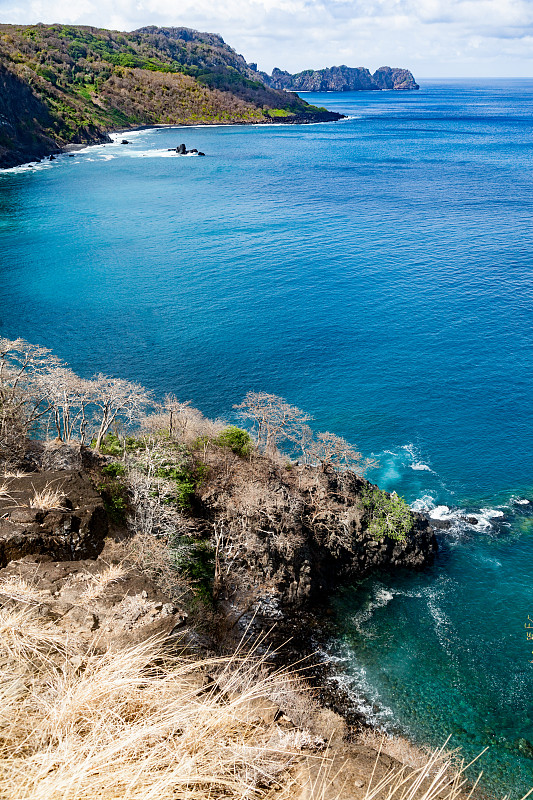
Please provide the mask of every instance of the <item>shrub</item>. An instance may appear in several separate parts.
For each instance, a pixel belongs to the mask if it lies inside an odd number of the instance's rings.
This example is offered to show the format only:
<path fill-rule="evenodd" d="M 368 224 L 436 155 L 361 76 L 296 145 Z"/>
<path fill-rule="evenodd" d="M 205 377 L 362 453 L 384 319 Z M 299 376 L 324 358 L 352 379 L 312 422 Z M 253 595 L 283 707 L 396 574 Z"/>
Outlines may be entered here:
<path fill-rule="evenodd" d="M 145 445 L 143 441 L 132 436 L 121 437 L 112 433 L 108 433 L 103 439 L 98 452 L 104 455 L 117 456 L 122 456 L 124 451 L 129 452 L 145 449 Z M 96 439 L 91 440 L 91 447 L 96 448 Z"/>
<path fill-rule="evenodd" d="M 253 446 L 253 442 L 248 432 L 236 426 L 229 426 L 222 431 L 215 441 L 218 446 L 230 448 L 234 453 L 240 456 L 247 456 L 251 451 Z"/>
<path fill-rule="evenodd" d="M 102 497 L 106 511 L 111 522 L 116 525 L 121 526 L 125 525 L 128 506 L 127 497 L 127 491 L 125 485 L 119 480 L 120 476 L 124 475 L 125 470 L 122 464 L 112 463 L 102 468 L 102 480 L 97 488 Z"/>
<path fill-rule="evenodd" d="M 363 491 L 362 504 L 369 513 L 370 520 L 367 529 L 374 539 L 379 540 L 385 537 L 398 541 L 405 541 L 407 535 L 413 528 L 413 516 L 411 510 L 406 501 L 394 492 L 390 495 L 377 487 L 369 487 Z"/>
<path fill-rule="evenodd" d="M 213 588 L 215 572 L 215 550 L 210 540 L 206 539 L 195 540 L 187 536 L 175 536 L 169 544 L 170 549 L 174 556 L 175 563 L 180 573 L 184 575 L 194 583 L 197 597 L 204 603 L 212 603 L 213 597 Z"/>
<path fill-rule="evenodd" d="M 104 455 L 118 456 L 123 454 L 124 450 L 123 444 L 116 434 L 108 433 L 104 438 L 100 446 L 100 452 Z M 96 447 L 96 439 L 91 442 L 92 447 Z"/>
<path fill-rule="evenodd" d="M 168 503 L 175 503 L 182 509 L 191 509 L 195 489 L 205 480 L 209 468 L 201 461 L 195 462 L 192 466 L 185 461 L 181 463 L 166 462 L 160 465 L 154 472 L 155 477 L 164 479 L 172 482 L 175 487 L 175 491 L 172 495 L 167 497 L 163 502 Z"/>
<path fill-rule="evenodd" d="M 126 471 L 124 465 L 117 462 L 114 462 L 107 465 L 102 468 L 102 473 L 107 476 L 111 477 L 115 477 L 124 476 Z"/>

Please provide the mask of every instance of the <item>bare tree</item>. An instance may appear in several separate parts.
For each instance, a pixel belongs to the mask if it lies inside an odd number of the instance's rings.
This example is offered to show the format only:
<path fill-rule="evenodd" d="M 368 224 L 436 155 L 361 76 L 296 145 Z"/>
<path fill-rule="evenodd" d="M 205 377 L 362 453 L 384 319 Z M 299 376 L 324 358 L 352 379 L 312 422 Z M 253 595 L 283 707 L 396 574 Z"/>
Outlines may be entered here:
<path fill-rule="evenodd" d="M 310 444 L 308 453 L 311 459 L 319 462 L 323 471 L 330 467 L 337 469 L 349 469 L 356 474 L 362 477 L 367 470 L 377 466 L 378 462 L 372 459 L 364 459 L 361 453 L 359 452 L 343 438 L 329 432 L 317 433 L 316 438 Z"/>
<path fill-rule="evenodd" d="M 71 369 L 60 366 L 51 369 L 39 377 L 37 383 L 41 387 L 49 406 L 53 424 L 56 430 L 58 439 L 69 443 L 77 433 L 82 444 L 84 444 L 89 420 L 89 406 L 95 402 L 96 383 L 79 377 Z"/>
<path fill-rule="evenodd" d="M 143 410 L 151 401 L 151 393 L 139 384 L 99 374 L 93 379 L 94 385 L 94 405 L 98 410 L 99 424 L 95 439 L 95 449 L 99 450 L 103 439 L 115 421 L 119 418 L 130 424 L 140 417 Z"/>
<path fill-rule="evenodd" d="M 312 419 L 312 416 L 298 408 L 289 404 L 281 397 L 263 392 L 248 392 L 242 402 L 233 407 L 239 411 L 242 417 L 252 420 L 253 431 L 256 439 L 258 448 L 268 453 L 273 453 L 280 442 L 284 440 L 294 441 L 298 439 L 303 425 Z"/>
<path fill-rule="evenodd" d="M 51 407 L 46 389 L 41 379 L 52 370 L 62 366 L 62 362 L 47 348 L 30 344 L 23 339 L 11 340 L 0 338 L 0 454 L 4 459 L 23 449 L 23 441 L 36 421 L 48 413 Z"/>
<path fill-rule="evenodd" d="M 287 438 L 295 445 L 301 453 L 301 460 L 303 464 L 309 464 L 311 459 L 311 454 L 314 437 L 314 433 L 310 426 L 306 424 L 300 424 L 292 427 L 288 434 Z"/>

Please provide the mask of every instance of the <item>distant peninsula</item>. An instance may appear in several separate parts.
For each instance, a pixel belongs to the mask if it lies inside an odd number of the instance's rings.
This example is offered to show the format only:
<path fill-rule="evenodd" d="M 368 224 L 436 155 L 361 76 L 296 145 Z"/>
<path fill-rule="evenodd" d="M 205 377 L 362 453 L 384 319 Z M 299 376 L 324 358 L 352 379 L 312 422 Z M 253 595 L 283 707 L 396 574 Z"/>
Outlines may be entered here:
<path fill-rule="evenodd" d="M 409 70 L 401 68 L 381 67 L 372 74 L 367 68 L 341 65 L 318 70 L 307 70 L 294 74 L 275 68 L 271 75 L 261 72 L 261 77 L 266 85 L 274 89 L 294 92 L 307 91 L 317 92 L 332 91 L 338 92 L 347 91 L 392 90 L 418 90 L 419 86 Z"/>

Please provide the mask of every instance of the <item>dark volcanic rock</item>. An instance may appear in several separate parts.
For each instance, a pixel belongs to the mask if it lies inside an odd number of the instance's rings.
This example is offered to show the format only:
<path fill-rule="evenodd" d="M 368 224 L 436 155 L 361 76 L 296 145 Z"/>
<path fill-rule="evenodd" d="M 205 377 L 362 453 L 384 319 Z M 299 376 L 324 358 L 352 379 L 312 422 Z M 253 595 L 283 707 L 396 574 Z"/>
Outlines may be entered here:
<path fill-rule="evenodd" d="M 413 512 L 413 527 L 404 542 L 387 538 L 377 541 L 369 534 L 367 513 L 361 503 L 362 492 L 370 485 L 352 473 L 321 472 L 316 468 L 302 468 L 297 477 L 272 469 L 272 462 L 240 465 L 241 474 L 217 487 L 211 480 L 200 498 L 204 516 L 230 532 L 237 548 L 233 574 L 237 579 L 229 592 L 236 596 L 257 598 L 258 610 L 265 616 L 279 617 L 283 609 L 308 607 L 323 602 L 341 586 L 355 582 L 374 570 L 419 569 L 431 564 L 437 550 L 436 537 L 427 519 Z"/>
<path fill-rule="evenodd" d="M 332 91 L 363 91 L 388 89 L 401 90 L 414 90 L 419 88 L 409 70 L 398 68 L 380 67 L 372 76 L 368 69 L 361 67 L 354 68 L 342 65 L 319 70 L 306 70 L 296 74 L 292 74 L 275 68 L 270 77 L 265 73 L 259 73 L 266 84 L 273 88 L 296 92 L 303 91 L 313 91 L 317 92 Z"/>
<path fill-rule="evenodd" d="M 0 168 L 11 167 L 21 163 L 37 160 L 57 150 L 57 146 L 46 131 L 51 128 L 53 120 L 45 104 L 34 96 L 29 86 L 7 70 L 0 66 Z M 28 125 L 29 118 L 33 121 L 32 126 Z"/>
<path fill-rule="evenodd" d="M 411 72 L 407 69 L 393 68 L 385 66 L 378 69 L 373 75 L 373 79 L 380 89 L 405 90 L 418 90 L 419 86 L 416 82 Z"/>
<path fill-rule="evenodd" d="M 37 555 L 57 560 L 75 560 L 96 556 L 101 552 L 108 529 L 107 517 L 102 500 L 83 472 L 63 471 L 33 473 L 19 478 L 7 479 L 8 487 L 6 493 L 0 500 L 0 566 L 5 566 L 9 561 L 29 555 Z M 57 493 L 52 502 L 39 503 L 39 496 L 48 493 Z"/>
<path fill-rule="evenodd" d="M 450 529 L 452 525 L 451 521 L 447 519 L 431 519 L 431 525 L 435 528 L 439 529 L 446 530 Z"/>

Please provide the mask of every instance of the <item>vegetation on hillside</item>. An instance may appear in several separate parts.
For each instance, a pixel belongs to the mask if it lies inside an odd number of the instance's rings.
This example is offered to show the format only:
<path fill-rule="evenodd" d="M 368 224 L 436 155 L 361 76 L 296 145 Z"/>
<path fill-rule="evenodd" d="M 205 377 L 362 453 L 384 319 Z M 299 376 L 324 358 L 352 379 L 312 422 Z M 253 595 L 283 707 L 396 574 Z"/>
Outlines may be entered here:
<path fill-rule="evenodd" d="M 44 105 L 37 133 L 60 144 L 96 140 L 109 130 L 143 124 L 167 124 L 239 122 L 263 122 L 275 117 L 303 117 L 321 112 L 293 94 L 269 89 L 241 57 L 218 36 L 180 28 L 159 29 L 151 26 L 127 34 L 83 26 L 38 24 L 30 26 L 0 25 L 0 73 L 17 78 Z M 24 132 L 34 124 L 34 115 L 19 121 Z M 9 131 L 0 132 L 0 147 L 9 145 Z M 7 91 L 17 93 L 17 83 L 10 82 Z M 8 101 L 0 97 L 0 115 L 7 110 L 1 107 Z"/>
<path fill-rule="evenodd" d="M 100 470 L 96 485 L 112 523 L 123 527 L 129 524 L 134 533 L 165 538 L 181 573 L 193 580 L 197 592 L 207 603 L 231 591 L 238 570 L 242 571 L 241 587 L 246 583 L 250 566 L 265 545 L 255 540 L 257 530 L 272 537 L 271 552 L 278 552 L 277 561 L 291 563 L 296 549 L 307 549 L 306 538 L 317 536 L 321 542 L 335 541 L 334 550 L 345 552 L 348 566 L 362 534 L 380 540 L 403 542 L 414 525 L 412 512 L 404 501 L 365 482 L 362 476 L 377 463 L 363 456 L 345 439 L 329 432 L 315 432 L 310 426 L 311 416 L 274 394 L 251 391 L 235 408 L 250 430 L 207 419 L 198 410 L 170 395 L 159 403 L 141 385 L 100 374 L 91 379 L 81 379 L 47 349 L 19 340 L 0 339 L 0 459 L 8 469 L 22 464 L 29 436 L 56 437 L 56 442 L 91 444 L 94 449 L 110 459 Z M 287 570 L 281 580 L 280 592 L 287 591 Z M 360 566 L 365 557 L 356 557 Z"/>

